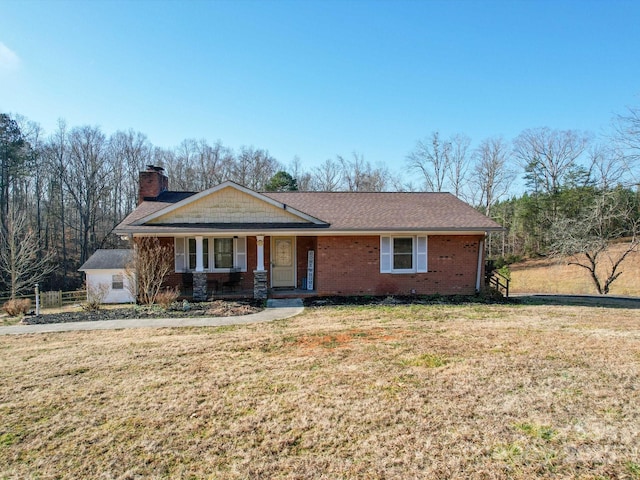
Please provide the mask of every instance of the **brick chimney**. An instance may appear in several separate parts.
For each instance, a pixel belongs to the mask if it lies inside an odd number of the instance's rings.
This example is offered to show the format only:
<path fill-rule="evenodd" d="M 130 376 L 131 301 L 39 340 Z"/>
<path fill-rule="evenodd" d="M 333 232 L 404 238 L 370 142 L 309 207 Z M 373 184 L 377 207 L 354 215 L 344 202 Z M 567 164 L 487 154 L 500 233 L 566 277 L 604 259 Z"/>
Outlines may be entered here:
<path fill-rule="evenodd" d="M 138 204 L 139 204 L 146 199 L 156 199 L 160 194 L 168 189 L 168 178 L 164 172 L 164 168 L 151 165 L 147 165 L 147 170 L 139 172 L 139 191 Z"/>

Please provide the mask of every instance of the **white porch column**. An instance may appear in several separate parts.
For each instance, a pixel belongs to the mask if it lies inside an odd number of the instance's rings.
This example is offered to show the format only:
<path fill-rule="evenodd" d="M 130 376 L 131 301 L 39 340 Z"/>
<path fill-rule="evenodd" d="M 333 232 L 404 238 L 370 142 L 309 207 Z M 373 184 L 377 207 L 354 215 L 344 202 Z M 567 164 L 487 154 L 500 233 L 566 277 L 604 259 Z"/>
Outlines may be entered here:
<path fill-rule="evenodd" d="M 257 236 L 257 261 L 256 270 L 259 271 L 263 271 L 265 270 L 264 265 L 264 236 Z"/>
<path fill-rule="evenodd" d="M 204 272 L 203 257 L 203 236 L 195 236 L 196 244 L 196 267 L 195 272 Z"/>

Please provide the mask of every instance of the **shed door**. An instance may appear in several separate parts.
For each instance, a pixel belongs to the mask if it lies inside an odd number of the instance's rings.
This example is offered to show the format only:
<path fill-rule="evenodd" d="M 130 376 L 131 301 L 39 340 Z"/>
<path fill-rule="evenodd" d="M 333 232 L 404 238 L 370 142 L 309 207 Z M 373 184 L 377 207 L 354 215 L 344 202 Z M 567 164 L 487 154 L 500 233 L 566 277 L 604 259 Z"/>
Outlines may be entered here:
<path fill-rule="evenodd" d="M 271 283 L 273 287 L 295 287 L 295 239 L 292 237 L 273 237 L 273 241 L 271 250 L 272 274 Z"/>

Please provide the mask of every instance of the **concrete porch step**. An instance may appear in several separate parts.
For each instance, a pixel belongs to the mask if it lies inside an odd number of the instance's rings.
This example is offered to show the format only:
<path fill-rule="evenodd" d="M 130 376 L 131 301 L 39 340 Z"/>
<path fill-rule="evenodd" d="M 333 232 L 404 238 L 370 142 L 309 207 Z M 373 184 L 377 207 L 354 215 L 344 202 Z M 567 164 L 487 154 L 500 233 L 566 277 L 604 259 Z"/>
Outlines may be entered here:
<path fill-rule="evenodd" d="M 273 299 L 267 299 L 267 308 L 284 308 L 299 307 L 303 307 L 303 303 L 302 299 L 298 298 L 293 298 Z"/>

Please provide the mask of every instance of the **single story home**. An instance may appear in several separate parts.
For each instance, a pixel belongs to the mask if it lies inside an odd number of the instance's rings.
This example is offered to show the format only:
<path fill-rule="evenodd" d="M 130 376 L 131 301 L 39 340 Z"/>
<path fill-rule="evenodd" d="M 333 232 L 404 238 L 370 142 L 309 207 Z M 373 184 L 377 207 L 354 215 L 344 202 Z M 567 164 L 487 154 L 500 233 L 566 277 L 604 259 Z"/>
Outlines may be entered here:
<path fill-rule="evenodd" d="M 105 295 L 101 303 L 130 303 L 134 302 L 134 298 L 129 287 L 129 282 L 125 271 L 128 264 L 133 260 L 133 249 L 99 249 L 78 269 L 86 274 L 87 295 L 89 296 L 91 291 L 99 292 Z"/>
<path fill-rule="evenodd" d="M 487 232 L 503 230 L 501 226 L 449 193 L 399 192 L 257 192 L 230 181 L 201 192 L 169 191 L 168 180 L 162 168 L 150 166 L 146 171 L 140 172 L 139 206 L 114 229 L 115 233 L 132 240 L 143 237 L 156 237 L 173 252 L 174 270 L 165 280 L 166 285 L 179 287 L 184 294 L 191 293 L 196 300 L 215 294 L 243 294 L 262 298 L 281 295 L 347 295 L 472 294 L 484 288 L 484 240 Z"/>

